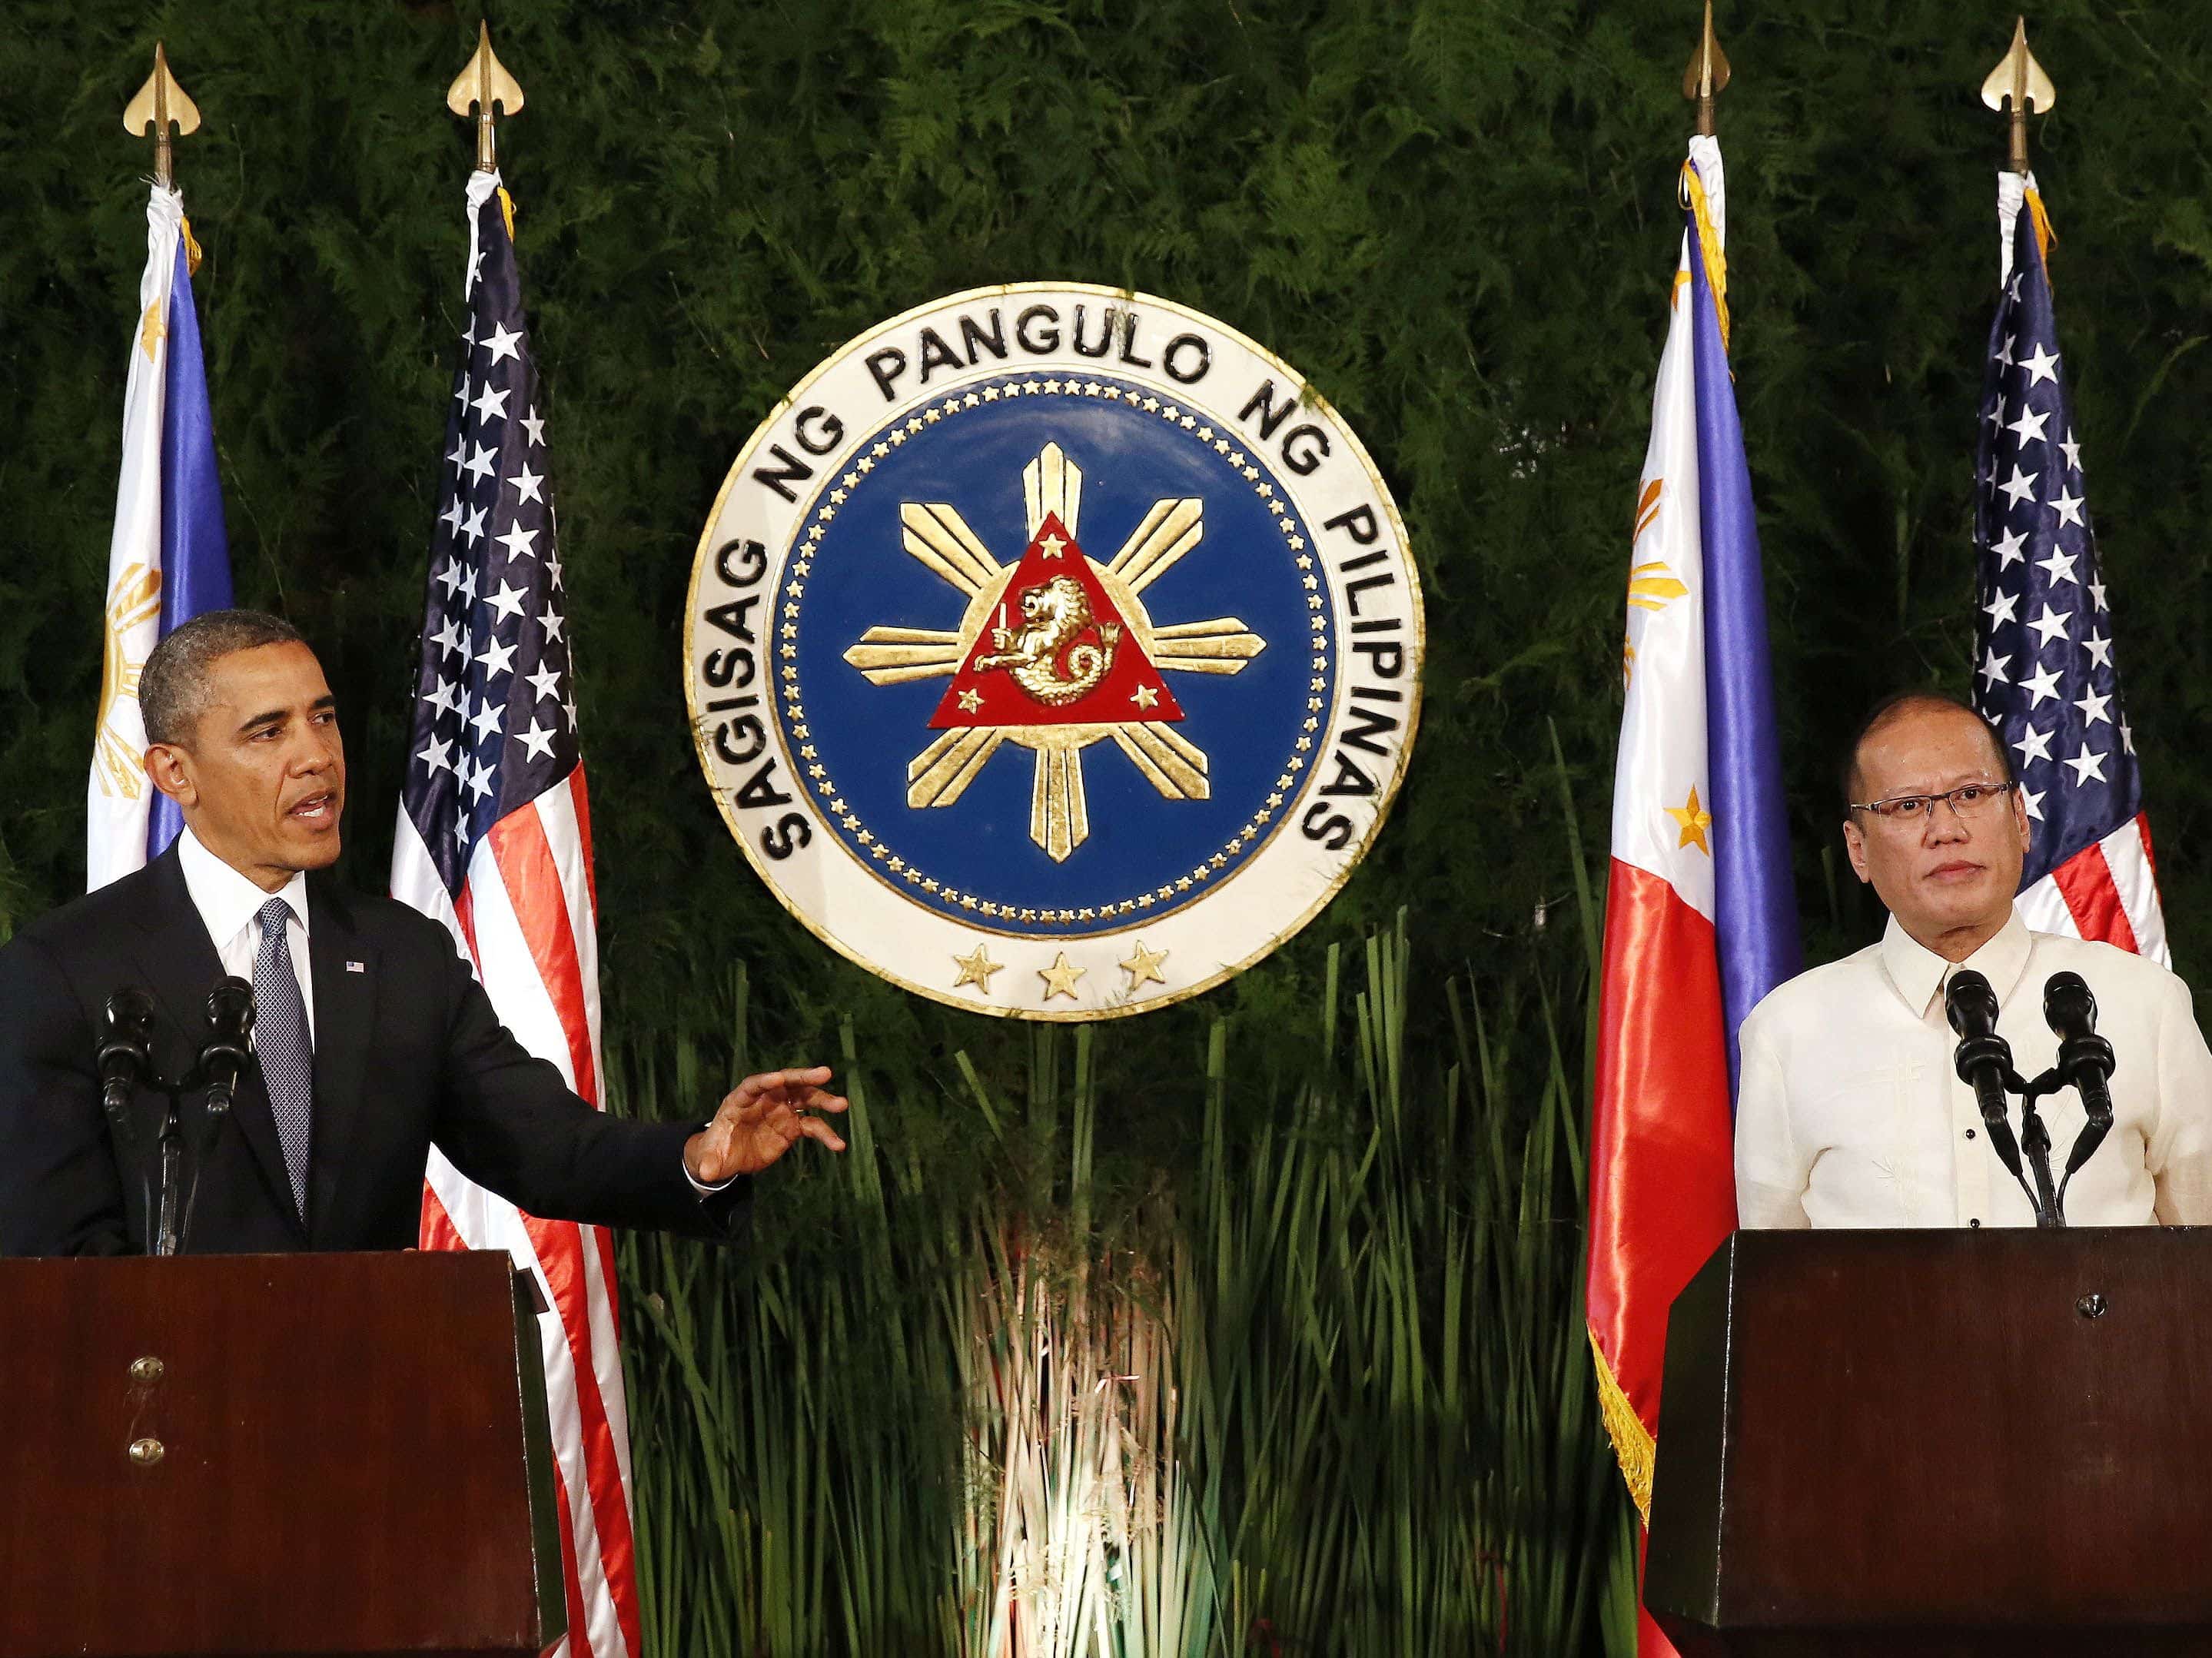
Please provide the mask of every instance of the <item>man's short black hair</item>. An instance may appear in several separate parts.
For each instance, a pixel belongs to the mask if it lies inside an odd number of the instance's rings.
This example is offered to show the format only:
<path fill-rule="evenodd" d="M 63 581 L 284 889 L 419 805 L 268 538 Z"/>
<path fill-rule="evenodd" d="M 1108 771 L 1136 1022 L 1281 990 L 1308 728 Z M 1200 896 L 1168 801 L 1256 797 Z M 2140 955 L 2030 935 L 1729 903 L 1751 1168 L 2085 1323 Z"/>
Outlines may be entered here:
<path fill-rule="evenodd" d="M 1887 695 L 1875 704 L 1860 722 L 1845 750 L 1838 780 L 1847 815 L 1850 807 L 1858 802 L 1862 784 L 1858 766 L 1859 755 L 1866 741 L 1899 716 L 1916 708 L 1933 707 L 1955 709 L 1969 715 L 1985 732 L 2008 784 L 2017 786 L 2020 780 L 2010 750 L 1995 726 L 1967 701 L 1940 689 L 1923 688 L 1900 690 Z"/>
<path fill-rule="evenodd" d="M 234 653 L 276 644 L 305 642 L 296 629 L 279 616 L 252 610 L 231 609 L 206 612 L 179 626 L 158 642 L 141 670 L 138 695 L 147 740 L 150 744 L 179 744 L 189 742 L 207 702 L 208 671 L 217 659 Z"/>

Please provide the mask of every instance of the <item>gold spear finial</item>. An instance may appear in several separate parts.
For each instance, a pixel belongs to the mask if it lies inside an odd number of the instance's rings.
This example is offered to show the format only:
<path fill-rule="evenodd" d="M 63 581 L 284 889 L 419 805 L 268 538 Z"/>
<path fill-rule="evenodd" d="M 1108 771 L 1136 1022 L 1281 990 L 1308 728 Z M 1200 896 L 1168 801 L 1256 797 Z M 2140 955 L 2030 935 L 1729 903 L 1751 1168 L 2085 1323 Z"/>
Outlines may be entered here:
<path fill-rule="evenodd" d="M 1696 131 L 1702 136 L 1714 135 L 1714 96 L 1728 84 L 1731 74 L 1729 63 L 1719 46 L 1714 32 L 1711 0 L 1705 0 L 1702 38 L 1686 72 L 1683 86 L 1684 97 L 1698 103 Z"/>
<path fill-rule="evenodd" d="M 478 172 L 490 172 L 497 167 L 493 108 L 496 105 L 501 115 L 511 116 L 524 106 L 524 93 L 491 51 L 487 24 L 480 21 L 479 43 L 471 60 L 449 88 L 447 100 L 452 112 L 466 118 L 474 108 L 477 141 L 476 167 Z"/>
<path fill-rule="evenodd" d="M 125 108 L 123 119 L 125 130 L 136 137 L 143 137 L 149 127 L 153 130 L 156 181 L 165 189 L 173 189 L 171 127 L 180 137 L 197 131 L 201 123 L 200 112 L 171 75 L 161 42 L 156 41 L 153 72 Z"/>
<path fill-rule="evenodd" d="M 2010 49 L 1982 84 L 1981 97 L 1988 108 L 2009 112 L 2009 167 L 2023 176 L 2028 170 L 2025 115 L 2031 106 L 2038 113 L 2046 113 L 2055 106 L 2055 88 L 2027 46 L 2024 17 L 2018 17 Z"/>

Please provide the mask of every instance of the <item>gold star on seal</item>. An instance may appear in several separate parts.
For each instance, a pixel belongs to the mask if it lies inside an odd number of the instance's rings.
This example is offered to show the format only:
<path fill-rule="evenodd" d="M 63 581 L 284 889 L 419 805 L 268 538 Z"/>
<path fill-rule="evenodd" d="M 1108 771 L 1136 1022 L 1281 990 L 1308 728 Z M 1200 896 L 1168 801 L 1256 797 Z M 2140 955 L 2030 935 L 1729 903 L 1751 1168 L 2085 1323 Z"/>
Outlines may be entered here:
<path fill-rule="evenodd" d="M 1047 985 L 1042 999 L 1048 1002 L 1055 995 L 1066 995 L 1071 999 L 1077 999 L 1076 981 L 1087 969 L 1069 963 L 1064 951 L 1060 951 L 1052 968 L 1036 970 Z"/>
<path fill-rule="evenodd" d="M 963 689 L 957 697 L 963 712 L 973 713 L 980 710 L 981 701 L 980 694 L 972 689 Z"/>
<path fill-rule="evenodd" d="M 1677 849 L 1694 845 L 1710 857 L 1712 853 L 1705 834 L 1713 819 L 1701 808 L 1696 789 L 1692 785 L 1685 807 L 1662 809 L 1677 823 L 1680 831 Z"/>
<path fill-rule="evenodd" d="M 1042 537 L 1038 544 L 1045 558 L 1052 559 L 1062 556 L 1067 544 L 1065 538 L 1056 534 L 1051 534 Z"/>
<path fill-rule="evenodd" d="M 1133 993 L 1140 986 L 1149 981 L 1165 984 L 1164 975 L 1159 970 L 1170 951 L 1150 951 L 1139 938 L 1135 943 L 1133 957 L 1118 964 L 1130 975 L 1127 990 Z"/>
<path fill-rule="evenodd" d="M 1156 705 L 1158 699 L 1157 692 L 1148 686 L 1140 685 L 1133 692 L 1131 700 L 1139 708 L 1148 709 Z"/>
<path fill-rule="evenodd" d="M 955 956 L 951 958 L 959 970 L 953 984 L 955 989 L 972 983 L 988 996 L 990 993 L 989 977 L 1005 965 L 988 958 L 987 944 L 979 942 L 972 955 L 966 957 Z"/>

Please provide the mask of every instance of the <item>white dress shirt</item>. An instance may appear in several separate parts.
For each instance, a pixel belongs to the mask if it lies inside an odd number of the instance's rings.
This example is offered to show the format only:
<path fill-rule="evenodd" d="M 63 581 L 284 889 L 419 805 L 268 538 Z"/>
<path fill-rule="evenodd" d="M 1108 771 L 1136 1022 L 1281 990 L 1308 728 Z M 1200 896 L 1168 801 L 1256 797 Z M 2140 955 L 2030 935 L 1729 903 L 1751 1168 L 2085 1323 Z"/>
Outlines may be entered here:
<path fill-rule="evenodd" d="M 314 1032 L 314 997 L 309 949 L 308 914 L 305 872 L 296 871 L 285 886 L 272 895 L 207 850 L 188 827 L 179 836 L 179 865 L 189 895 L 209 933 L 225 973 L 252 982 L 262 936 L 258 914 L 270 897 L 282 898 L 287 905 L 286 939 L 305 1007 L 308 1040 L 312 1048 Z"/>
<path fill-rule="evenodd" d="M 1735 1163 L 1739 1222 L 1746 1228 L 2032 1226 L 2034 1209 L 1990 1146 L 1971 1088 L 1956 1076 L 1943 994 L 1953 966 L 1911 938 L 1893 917 L 1881 943 L 1791 980 L 1766 996 L 1742 1023 Z M 2106 944 L 2030 931 L 2016 910 L 2004 927 L 1962 964 L 1984 975 L 1999 999 L 1998 1033 L 2012 1045 L 2014 1071 L 2031 1079 L 2052 1065 L 2058 1041 L 2041 1016 L 2045 982 L 2062 969 L 2080 973 L 2098 1000 L 2098 1029 L 2114 1047 L 2113 1128 L 2068 1187 L 2063 1210 L 2070 1225 L 2195 1224 L 2212 1221 L 2212 1056 L 2193 1017 L 2187 986 L 2157 963 Z M 2070 1086 L 2037 1104 L 2051 1137 L 2054 1180 L 2060 1176 L 2086 1114 Z M 2016 1097 L 2008 1114 L 2017 1135 L 2021 1118 Z"/>

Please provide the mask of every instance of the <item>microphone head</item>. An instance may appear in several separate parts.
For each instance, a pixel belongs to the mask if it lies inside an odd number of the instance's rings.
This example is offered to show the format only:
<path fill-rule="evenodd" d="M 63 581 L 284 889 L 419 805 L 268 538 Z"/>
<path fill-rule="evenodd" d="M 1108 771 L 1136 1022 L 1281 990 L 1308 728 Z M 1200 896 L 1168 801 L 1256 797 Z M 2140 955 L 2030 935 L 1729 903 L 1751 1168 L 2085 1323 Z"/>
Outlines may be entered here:
<path fill-rule="evenodd" d="M 208 996 L 207 1014 L 210 1034 L 217 1035 L 234 1035 L 241 1039 L 252 1029 L 255 1012 L 251 983 L 239 977 L 228 976 L 219 981 Z"/>
<path fill-rule="evenodd" d="M 1987 979 L 1977 970 L 1960 968 L 1953 973 L 1945 991 L 1946 1017 L 1954 1032 L 1963 1037 L 1993 1031 L 1999 1012 L 1996 997 Z"/>
<path fill-rule="evenodd" d="M 125 986 L 110 995 L 105 1003 L 105 1023 L 95 1058 L 104 1090 L 131 1079 L 149 1066 L 153 1007 L 146 994 L 134 987 Z"/>
<path fill-rule="evenodd" d="M 105 1005 L 106 1018 L 110 1031 L 143 1041 L 153 1020 L 152 1004 L 145 993 L 133 987 L 123 987 L 111 994 Z"/>
<path fill-rule="evenodd" d="M 2062 1038 L 2094 1031 L 2098 1008 L 2093 993 L 2080 974 L 2063 969 L 2051 975 L 2045 987 L 2044 1013 L 2049 1029 Z"/>

